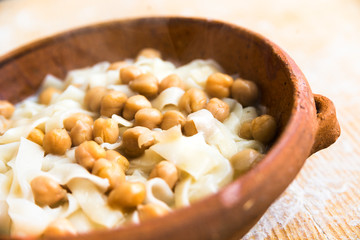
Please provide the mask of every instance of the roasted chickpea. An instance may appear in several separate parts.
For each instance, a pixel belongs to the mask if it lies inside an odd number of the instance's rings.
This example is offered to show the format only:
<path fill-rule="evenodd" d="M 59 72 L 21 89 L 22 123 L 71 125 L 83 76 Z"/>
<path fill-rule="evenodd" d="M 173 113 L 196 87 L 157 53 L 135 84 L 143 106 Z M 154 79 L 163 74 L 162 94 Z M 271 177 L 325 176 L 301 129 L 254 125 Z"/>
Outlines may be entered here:
<path fill-rule="evenodd" d="M 63 120 L 64 127 L 67 131 L 71 131 L 72 128 L 76 125 L 77 121 L 80 121 L 84 123 L 84 124 L 93 125 L 93 121 L 92 117 L 84 113 L 77 113 L 73 114 L 69 117 Z"/>
<path fill-rule="evenodd" d="M 84 98 L 84 103 L 87 109 L 94 112 L 99 112 L 100 110 L 101 102 L 102 98 L 106 95 L 108 91 L 107 90 L 105 87 L 97 86 L 99 87 L 95 87 L 88 90 L 87 91 Z"/>
<path fill-rule="evenodd" d="M 149 176 L 149 178 L 153 178 L 157 177 L 161 178 L 168 184 L 170 188 L 173 188 L 175 184 L 178 180 L 178 172 L 176 167 L 174 163 L 167 161 L 162 161 L 156 165 L 152 170 Z"/>
<path fill-rule="evenodd" d="M 161 128 L 164 130 L 170 129 L 172 127 L 177 125 L 181 125 L 181 127 L 183 127 L 185 123 L 186 120 L 184 116 L 181 112 L 175 110 L 171 110 L 164 113 L 163 118 L 161 125 Z"/>
<path fill-rule="evenodd" d="M 212 97 L 221 98 L 229 97 L 230 95 L 230 88 L 234 81 L 232 77 L 226 74 L 220 73 L 221 72 L 217 72 L 212 74 L 207 78 L 207 79 L 205 87 L 205 91 Z"/>
<path fill-rule="evenodd" d="M 61 155 L 65 154 L 65 153 L 71 146 L 71 139 L 69 135 L 65 129 L 53 129 L 45 134 L 43 141 L 43 147 L 46 153 Z"/>
<path fill-rule="evenodd" d="M 59 206 L 67 201 L 67 194 L 66 190 L 62 188 L 60 184 L 51 178 L 44 176 L 39 176 L 35 178 L 30 182 L 30 183 L 34 197 L 35 203 L 40 206 L 42 207 L 47 205 L 51 207 L 52 208 Z"/>
<path fill-rule="evenodd" d="M 77 121 L 74 127 L 71 129 L 70 134 L 71 140 L 73 145 L 76 146 L 77 146 L 86 141 L 92 140 L 93 133 L 92 126 L 91 126 L 88 124 L 81 121 Z"/>
<path fill-rule="evenodd" d="M 230 113 L 230 109 L 228 104 L 221 100 L 217 98 L 213 98 L 211 99 L 210 99 L 206 106 L 206 109 L 209 110 L 216 119 L 222 122 L 228 117 Z"/>
<path fill-rule="evenodd" d="M 128 208 L 135 207 L 142 203 L 144 201 L 146 193 L 145 185 L 141 182 L 131 182 L 125 181 L 121 183 L 115 188 L 115 189 L 111 191 L 108 198 L 108 202 L 110 206 L 120 208 Z"/>
<path fill-rule="evenodd" d="M 243 123 L 242 124 L 240 128 L 239 136 L 242 138 L 250 140 L 251 139 L 253 139 L 251 127 L 252 123 L 251 119 L 250 121 L 247 121 Z"/>
<path fill-rule="evenodd" d="M 44 135 L 45 135 L 44 132 L 39 129 L 35 128 L 29 133 L 29 134 L 27 138 L 29 140 L 35 143 L 36 143 L 41 146 L 43 145 Z"/>
<path fill-rule="evenodd" d="M 51 101 L 54 95 L 62 93 L 61 92 L 61 91 L 53 87 L 48 87 L 41 92 L 39 96 L 39 103 L 41 104 L 48 105 Z"/>
<path fill-rule="evenodd" d="M 123 67 L 128 65 L 129 64 L 125 61 L 119 61 L 115 62 L 111 63 L 111 65 L 107 68 L 108 72 L 110 70 L 117 70 Z"/>
<path fill-rule="evenodd" d="M 181 79 L 177 74 L 171 74 L 162 80 L 159 85 L 159 92 L 161 92 L 166 89 L 172 87 L 177 87 L 182 89 L 186 89 L 185 88 L 184 82 Z"/>
<path fill-rule="evenodd" d="M 106 153 L 106 159 L 107 159 L 111 161 L 115 162 L 122 168 L 124 172 L 128 170 L 129 166 L 129 162 L 127 158 L 122 155 L 118 152 L 114 150 L 107 150 Z"/>
<path fill-rule="evenodd" d="M 111 91 L 108 93 L 102 98 L 101 103 L 100 110 L 100 114 L 107 117 L 111 117 L 114 113 L 120 115 L 127 99 L 127 96 L 123 93 L 119 91 Z"/>
<path fill-rule="evenodd" d="M 92 169 L 95 162 L 97 160 L 101 158 L 105 158 L 106 156 L 106 151 L 99 145 L 95 142 L 93 141 L 86 141 L 82 143 L 75 149 L 75 158 L 78 164 L 89 170 L 91 170 Z"/>
<path fill-rule="evenodd" d="M 133 80 L 141 74 L 142 74 L 141 70 L 138 67 L 134 66 L 129 66 L 122 68 L 120 71 L 120 75 L 121 83 L 123 84 L 127 84 L 131 81 Z"/>
<path fill-rule="evenodd" d="M 158 217 L 163 216 L 169 213 L 169 209 L 161 205 L 153 203 L 149 203 L 144 205 L 139 205 L 137 208 L 140 220 L 141 221 Z"/>
<path fill-rule="evenodd" d="M 252 120 L 251 128 L 252 132 L 252 135 L 254 139 L 259 141 L 263 143 L 268 143 L 275 138 L 277 125 L 275 119 L 271 116 L 266 114 L 261 116 L 260 116 Z"/>
<path fill-rule="evenodd" d="M 108 180 L 110 184 L 109 189 L 113 189 L 114 188 L 122 182 L 125 181 L 125 175 L 124 171 L 121 167 L 117 162 L 108 160 L 109 159 L 102 158 L 95 161 L 92 171 L 92 174 L 99 176 L 99 177 L 108 179 Z"/>
<path fill-rule="evenodd" d="M 1 115 L 8 119 L 12 116 L 15 109 L 14 105 L 9 102 L 5 100 L 0 100 L 0 115 Z"/>
<path fill-rule="evenodd" d="M 162 121 L 162 119 L 163 117 L 161 112 L 155 108 L 144 108 L 137 111 L 137 113 L 135 115 L 135 120 L 134 124 L 137 126 L 141 126 L 146 127 L 150 129 L 152 129 L 159 126 Z"/>
<path fill-rule="evenodd" d="M 100 144 L 105 142 L 110 143 L 114 143 L 118 140 L 119 136 L 119 130 L 118 123 L 114 120 L 110 118 L 109 119 L 99 118 L 94 122 L 93 132 L 94 140 Z"/>
<path fill-rule="evenodd" d="M 141 57 L 152 58 L 161 58 L 161 54 L 160 51 L 157 50 L 152 48 L 145 48 L 143 49 L 138 53 L 137 58 Z"/>
<path fill-rule="evenodd" d="M 186 121 L 183 127 L 183 131 L 185 136 L 192 136 L 198 133 L 195 123 L 194 124 L 193 120 L 186 120 Z"/>
<path fill-rule="evenodd" d="M 205 92 L 199 89 L 194 88 L 190 88 L 192 89 L 187 90 L 180 99 L 179 102 L 179 106 L 180 110 L 188 114 L 202 109 L 205 108 L 207 102 L 207 98 Z"/>
<path fill-rule="evenodd" d="M 136 127 L 128 129 L 124 132 L 122 142 L 122 146 L 126 155 L 130 157 L 137 157 L 143 154 L 145 150 L 151 146 L 155 143 L 155 140 L 153 136 L 151 131 L 147 128 L 139 126 Z M 144 142 L 140 143 L 139 139 L 142 138 Z"/>
<path fill-rule="evenodd" d="M 128 120 L 132 120 L 134 117 L 137 111 L 143 108 L 150 108 L 151 106 L 151 104 L 147 98 L 141 95 L 136 95 L 127 99 L 127 100 L 124 107 L 123 113 L 123 117 Z"/>
<path fill-rule="evenodd" d="M 231 88 L 231 91 L 232 97 L 245 107 L 255 104 L 259 96 L 258 89 L 255 83 L 251 81 L 240 79 L 236 79 L 233 84 Z"/>
<path fill-rule="evenodd" d="M 236 172 L 241 174 L 249 170 L 251 167 L 262 159 L 264 155 L 253 149 L 246 149 L 237 153 L 231 157 L 230 161 L 232 164 Z"/>
<path fill-rule="evenodd" d="M 59 218 L 49 224 L 46 228 L 43 233 L 43 237 L 56 237 L 63 236 L 76 235 L 77 231 L 76 230 L 69 220 L 68 220 L 64 218 Z"/>
<path fill-rule="evenodd" d="M 148 98 L 151 98 L 157 95 L 159 87 L 158 86 L 158 81 L 156 77 L 153 74 L 149 73 L 144 73 L 146 74 L 141 74 L 132 81 L 129 82 L 129 85 L 132 90 L 141 94 Z"/>

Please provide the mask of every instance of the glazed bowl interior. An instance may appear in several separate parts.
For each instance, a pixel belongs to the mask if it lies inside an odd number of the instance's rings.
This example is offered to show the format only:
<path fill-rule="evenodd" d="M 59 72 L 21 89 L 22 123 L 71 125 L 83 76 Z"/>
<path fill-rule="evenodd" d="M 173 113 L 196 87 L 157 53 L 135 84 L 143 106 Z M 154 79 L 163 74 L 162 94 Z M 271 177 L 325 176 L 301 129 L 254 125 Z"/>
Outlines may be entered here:
<path fill-rule="evenodd" d="M 81 237 L 85 239 L 103 237 L 110 239 L 120 237 L 128 239 L 227 239 L 240 237 L 248 231 L 297 174 L 310 151 L 314 138 L 313 131 L 298 137 L 291 129 L 297 128 L 297 132 L 305 131 L 306 126 L 295 122 L 300 119 L 295 110 L 299 108 L 300 101 L 310 114 L 301 120 L 313 122 L 308 116 L 316 116 L 314 105 L 312 94 L 301 72 L 292 61 L 282 50 L 262 36 L 236 26 L 214 21 L 184 18 L 145 18 L 111 22 L 91 26 L 71 31 L 33 43 L 7 55 L 0 59 L 0 99 L 8 99 L 15 103 L 36 92 L 45 76 L 49 73 L 63 79 L 69 70 L 89 66 L 102 61 L 116 61 L 128 58 L 134 58 L 142 48 L 151 47 L 161 51 L 164 59 L 170 60 L 178 64 L 185 64 L 194 59 L 213 59 L 219 63 L 228 74 L 237 74 L 243 78 L 255 81 L 261 90 L 261 104 L 267 108 L 268 113 L 275 117 L 279 127 L 278 136 L 267 156 L 259 165 L 216 194 L 194 204 L 193 206 L 176 211 L 168 216 L 122 229 L 91 233 Z M 298 149 L 294 149 L 300 139 L 310 144 Z M 309 96 L 306 100 L 299 100 L 300 94 Z M 299 86 L 294 79 L 303 81 Z"/>

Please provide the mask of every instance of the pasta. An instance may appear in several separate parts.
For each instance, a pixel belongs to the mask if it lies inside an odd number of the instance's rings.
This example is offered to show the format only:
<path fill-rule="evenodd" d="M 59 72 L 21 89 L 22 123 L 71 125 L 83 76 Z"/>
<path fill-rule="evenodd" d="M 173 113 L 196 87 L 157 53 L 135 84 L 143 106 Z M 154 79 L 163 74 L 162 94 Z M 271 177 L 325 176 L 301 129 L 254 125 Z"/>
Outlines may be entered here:
<path fill-rule="evenodd" d="M 235 166 L 244 166 L 238 161 L 259 162 L 264 153 L 268 143 L 238 135 L 243 126 L 262 114 L 255 106 L 243 106 L 238 100 L 227 97 L 221 99 L 228 110 L 225 121 L 217 120 L 215 113 L 206 108 L 206 102 L 213 96 L 205 93 L 210 75 L 224 71 L 214 60 L 196 60 L 179 67 L 158 57 L 139 56 L 135 61 L 130 59 L 116 63 L 117 67 L 105 61 L 90 67 L 70 71 L 63 81 L 51 75 L 46 76 L 39 93 L 17 104 L 11 118 L 3 122 L 5 130 L 0 136 L 0 235 L 27 236 L 40 237 L 53 221 L 59 219 L 67 219 L 78 233 L 85 232 L 101 228 L 112 228 L 121 226 L 125 223 L 138 223 L 143 221 L 140 211 L 141 206 L 158 206 L 166 212 L 188 205 L 218 191 L 248 169 L 239 169 Z M 108 93 L 121 92 L 129 99 L 138 95 L 142 90 L 145 94 L 171 74 L 176 74 L 184 84 L 184 88 L 179 88 L 175 83 L 156 95 L 136 103 L 122 102 L 114 97 L 113 103 L 114 113 L 109 117 L 101 116 L 102 98 Z M 152 129 L 136 126 L 137 112 L 145 106 L 155 108 L 163 114 L 170 111 L 176 111 L 178 118 L 168 119 L 169 128 L 162 129 L 160 123 Z M 44 177 L 55 184 L 44 183 L 48 191 L 67 192 L 56 205 L 47 204 L 41 205 L 37 199 L 45 194 L 31 186 L 32 180 Z M 80 116 L 86 116 L 91 119 L 106 118 L 119 129 L 115 136 L 116 141 L 106 141 L 108 135 L 115 132 L 107 132 L 106 126 L 100 126 L 98 137 L 92 137 L 93 125 L 85 129 Z M 152 74 L 157 83 L 145 78 L 137 84 L 141 90 L 135 91 L 131 84 L 122 83 L 121 71 L 129 66 L 133 66 L 140 70 L 141 74 Z M 62 139 L 69 139 L 73 144 L 62 155 L 43 147 L 51 143 L 51 139 L 56 139 L 55 144 L 62 145 Z M 235 155 L 245 149 L 253 149 L 261 157 L 254 159 L 238 159 Z M 185 93 L 194 88 L 202 91 L 207 101 L 201 104 L 190 94 Z M 64 121 L 75 115 L 80 119 L 69 123 L 72 127 L 58 136 L 56 130 L 65 128 Z M 39 97 L 45 90 L 56 89 L 48 97 L 49 104 L 40 102 Z M 83 137 L 81 145 L 74 145 L 73 137 Z M 99 88 L 95 96 L 88 96 L 88 89 Z M 117 195 L 122 191 L 127 191 L 128 198 Z M 128 188 L 124 187 L 123 182 L 129 183 Z M 121 113 L 126 111 L 130 114 L 125 116 Z M 34 129 L 38 130 L 30 137 Z M 151 121 L 151 115 L 146 120 Z M 133 201 L 139 202 L 133 206 Z"/>

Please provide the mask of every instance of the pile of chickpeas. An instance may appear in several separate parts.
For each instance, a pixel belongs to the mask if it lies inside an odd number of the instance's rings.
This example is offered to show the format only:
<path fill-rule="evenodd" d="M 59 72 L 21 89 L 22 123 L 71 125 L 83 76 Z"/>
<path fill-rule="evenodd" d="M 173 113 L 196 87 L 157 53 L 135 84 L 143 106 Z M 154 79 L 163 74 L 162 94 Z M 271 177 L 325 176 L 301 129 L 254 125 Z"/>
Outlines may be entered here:
<path fill-rule="evenodd" d="M 75 161 L 93 174 L 109 180 L 109 188 L 107 192 L 109 205 L 124 212 L 138 211 L 140 221 L 167 214 L 169 210 L 160 205 L 152 204 L 143 204 L 146 193 L 144 183 L 127 181 L 125 177 L 131 160 L 142 155 L 144 151 L 156 143 L 152 130 L 157 127 L 166 130 L 180 124 L 184 136 L 191 136 L 196 134 L 197 130 L 193 121 L 187 119 L 187 115 L 202 109 L 207 109 L 218 121 L 223 122 L 230 115 L 230 107 L 222 98 L 232 97 L 245 107 L 255 105 L 259 97 L 259 90 L 254 82 L 239 78 L 234 80 L 230 75 L 218 72 L 210 75 L 207 79 L 204 90 L 195 88 L 186 89 L 178 104 L 179 110 L 171 110 L 162 112 L 152 106 L 150 101 L 167 88 L 176 87 L 185 90 L 185 85 L 181 78 L 173 73 L 160 81 L 152 73 L 144 73 L 137 67 L 121 61 L 111 64 L 108 70 L 118 70 L 121 84 L 129 84 L 129 88 L 138 94 L 128 98 L 122 91 L 110 90 L 104 87 L 94 87 L 86 90 L 84 105 L 87 110 L 97 113 L 100 117 L 95 119 L 84 113 L 76 113 L 63 120 L 64 128 L 51 130 L 46 133 L 38 128 L 34 128 L 30 133 L 27 138 L 43 147 L 46 154 L 64 155 L 70 148 L 75 147 Z M 42 206 L 57 207 L 67 202 L 67 194 L 70 190 L 49 177 L 39 176 L 30 181 L 36 205 Z M 243 124 L 240 129 L 239 136 L 245 139 L 254 139 L 266 144 L 272 141 L 276 133 L 276 123 L 273 117 L 265 114 Z M 149 178 L 161 177 L 172 190 L 179 179 L 180 174 L 174 164 L 168 161 L 161 161 L 151 171 Z M 234 155 L 230 160 L 235 170 L 241 174 L 246 171 L 262 158 L 262 154 L 253 149 L 246 149 Z M 46 229 L 44 235 L 74 234 L 76 232 L 67 219 L 59 219 Z M 7 101 L 0 101 L 0 113 L 1 117 L 0 133 L 4 132 L 15 107 Z M 49 87 L 41 92 L 38 98 L 40 104 L 49 105 L 54 94 L 60 94 L 60 90 Z M 134 127 L 121 132 L 117 122 L 111 118 L 114 113 L 133 123 Z M 144 49 L 139 53 L 138 57 L 144 56 L 148 58 L 161 58 L 160 52 L 153 49 Z M 105 150 L 100 144 L 105 143 L 115 143 L 121 141 L 121 146 L 115 150 Z M 140 137 L 142 144 L 138 145 Z"/>

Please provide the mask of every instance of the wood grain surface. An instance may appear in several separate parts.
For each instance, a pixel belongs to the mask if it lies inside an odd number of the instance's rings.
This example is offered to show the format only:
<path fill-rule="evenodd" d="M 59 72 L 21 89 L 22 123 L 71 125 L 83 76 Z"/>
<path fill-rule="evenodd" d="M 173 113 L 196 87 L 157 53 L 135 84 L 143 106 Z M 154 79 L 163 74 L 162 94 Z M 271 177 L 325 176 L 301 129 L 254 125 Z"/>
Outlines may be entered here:
<path fill-rule="evenodd" d="M 275 203 L 270 208 L 254 228 L 243 239 L 360 239 L 360 124 L 359 94 L 360 90 L 360 2 L 356 0 L 320 0 L 288 1 L 284 0 L 268 1 L 264 0 L 244 1 L 227 0 L 221 1 L 195 1 L 137 0 L 133 1 L 117 0 L 50 0 L 2 0 L 0 4 L 0 56 L 28 42 L 71 28 L 97 22 L 137 16 L 164 15 L 198 16 L 223 20 L 249 28 L 266 36 L 286 50 L 302 69 L 314 93 L 321 94 L 331 99 L 335 104 L 339 121 L 342 128 L 342 134 L 334 145 L 311 156 L 295 180 Z"/>

